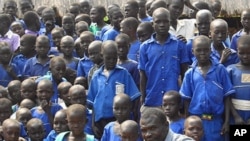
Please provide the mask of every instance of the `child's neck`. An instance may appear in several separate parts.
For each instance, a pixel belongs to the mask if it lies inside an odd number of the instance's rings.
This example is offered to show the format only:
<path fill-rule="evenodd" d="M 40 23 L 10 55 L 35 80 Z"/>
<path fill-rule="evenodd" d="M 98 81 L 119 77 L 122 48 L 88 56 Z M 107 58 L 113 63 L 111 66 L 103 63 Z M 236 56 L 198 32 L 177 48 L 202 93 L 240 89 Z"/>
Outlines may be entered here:
<path fill-rule="evenodd" d="M 181 119 L 181 117 L 178 113 L 177 115 L 175 115 L 171 117 L 167 117 L 167 120 L 170 122 L 175 122 Z"/>
<path fill-rule="evenodd" d="M 142 19 L 146 18 L 148 16 L 145 14 L 139 14 L 139 18 Z"/>
<path fill-rule="evenodd" d="M 102 20 L 97 22 L 97 26 L 100 30 L 101 29 L 107 24 Z"/>
<path fill-rule="evenodd" d="M 71 60 L 72 62 L 73 57 L 74 59 L 73 55 L 66 56 L 64 55 L 63 57 L 65 60 L 70 62 Z"/>
<path fill-rule="evenodd" d="M 170 19 L 170 24 L 176 31 L 177 25 L 177 19 Z"/>
<path fill-rule="evenodd" d="M 128 37 L 130 37 L 130 43 L 133 44 L 136 40 L 137 42 L 137 39 L 136 34 L 132 34 Z"/>
<path fill-rule="evenodd" d="M 169 33 L 168 33 L 164 35 L 162 35 L 156 34 L 156 39 L 161 45 L 164 44 L 169 36 Z"/>
<path fill-rule="evenodd" d="M 250 29 L 244 28 L 243 27 L 243 32 L 245 32 L 248 36 L 250 33 Z"/>
<path fill-rule="evenodd" d="M 71 131 L 68 138 L 70 138 L 67 140 L 80 141 L 85 141 L 86 139 L 86 135 L 82 132 L 83 133 L 76 136 L 77 135 L 73 135 L 73 134 Z"/>

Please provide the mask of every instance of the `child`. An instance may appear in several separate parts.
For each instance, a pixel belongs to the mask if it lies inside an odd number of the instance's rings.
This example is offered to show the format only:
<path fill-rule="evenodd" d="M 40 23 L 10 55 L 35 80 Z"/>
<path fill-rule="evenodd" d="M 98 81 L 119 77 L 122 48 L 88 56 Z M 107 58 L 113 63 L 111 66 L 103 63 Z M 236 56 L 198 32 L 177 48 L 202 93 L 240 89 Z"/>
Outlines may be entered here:
<path fill-rule="evenodd" d="M 224 136 L 228 131 L 229 127 L 230 97 L 231 94 L 235 93 L 231 82 L 228 74 L 224 66 L 210 58 L 211 49 L 210 46 L 210 39 L 204 35 L 200 35 L 193 40 L 193 53 L 197 60 L 193 64 L 191 68 L 185 73 L 185 76 L 181 87 L 180 92 L 183 97 L 185 101 L 185 111 L 189 113 L 189 115 L 196 115 L 202 118 L 204 130 L 204 140 L 224 140 Z"/>
<path fill-rule="evenodd" d="M 34 6 L 31 0 L 20 0 L 19 2 L 20 10 L 23 15 L 28 11 L 33 11 L 34 10 Z"/>
<path fill-rule="evenodd" d="M 238 42 L 237 44 L 238 50 L 238 54 L 240 61 L 239 63 L 228 66 L 227 68 L 236 93 L 232 96 L 232 104 L 231 109 L 232 115 L 231 124 L 241 125 L 244 124 L 249 124 L 250 122 L 250 112 L 247 105 L 250 99 L 249 97 L 250 93 L 250 83 L 249 79 L 250 71 L 250 56 L 249 58 L 250 53 L 249 48 L 250 48 L 249 43 L 250 36 L 248 35 L 242 35 L 242 36 L 238 38 Z"/>
<path fill-rule="evenodd" d="M 28 99 L 23 99 L 20 104 L 20 108 L 26 108 L 30 110 L 31 109 L 36 106 L 34 102 L 32 100 Z"/>
<path fill-rule="evenodd" d="M 86 116 L 86 107 L 80 104 L 74 104 L 70 106 L 69 106 L 67 110 L 67 118 L 68 124 L 70 131 L 65 132 L 61 133 L 57 136 L 55 141 L 73 140 L 80 140 L 93 141 L 95 140 L 93 135 L 91 135 L 84 133 L 82 129 L 84 128 L 87 121 Z"/>
<path fill-rule="evenodd" d="M 53 129 L 49 134 L 46 139 L 46 141 L 55 141 L 57 135 L 61 133 L 69 130 L 68 128 L 67 121 L 67 117 L 66 110 L 62 109 L 64 110 L 58 110 L 60 111 L 56 112 L 53 123 Z"/>
<path fill-rule="evenodd" d="M 27 60 L 27 61 L 24 66 L 23 72 L 24 78 L 30 77 L 33 76 L 41 76 L 45 75 L 48 71 L 49 69 L 49 65 L 50 59 L 48 55 L 48 53 L 50 49 L 49 41 L 48 37 L 44 35 L 41 35 L 37 37 L 35 45 L 35 49 L 37 53 L 37 55 Z"/>
<path fill-rule="evenodd" d="M 21 131 L 20 124 L 18 123 L 19 122 L 13 119 L 7 119 L 3 122 L 2 126 L 3 136 L 3 140 L 6 141 L 17 141 L 21 138 L 19 136 L 20 134 L 20 129 Z"/>
<path fill-rule="evenodd" d="M 61 39 L 64 35 L 65 37 L 65 33 L 63 29 L 64 28 L 56 27 L 51 31 L 52 38 L 55 46 L 53 47 L 51 47 L 51 51 L 49 51 L 53 54 L 54 54 L 58 55 L 59 53 L 57 52 L 60 52 L 60 45 Z M 56 53 L 53 53 L 54 52 Z"/>
<path fill-rule="evenodd" d="M 87 22 L 83 21 L 79 21 L 79 22 L 75 24 L 75 30 L 78 37 L 79 37 L 82 32 L 90 30 L 89 29 Z"/>
<path fill-rule="evenodd" d="M 78 77 L 77 76 L 74 82 L 74 85 L 78 85 L 76 84 L 81 85 L 87 90 L 88 88 L 88 82 L 86 78 L 81 76 Z"/>
<path fill-rule="evenodd" d="M 130 0 L 126 2 L 124 6 L 125 16 L 126 18 L 130 17 L 134 17 L 134 18 L 138 19 L 138 16 L 139 6 L 136 0 Z"/>
<path fill-rule="evenodd" d="M 152 21 L 152 17 L 148 16 L 146 13 L 146 5 L 145 5 L 147 1 L 148 0 L 137 0 L 139 8 L 138 6 L 139 10 L 138 11 L 138 17 L 141 23 L 142 22 L 151 22 Z"/>
<path fill-rule="evenodd" d="M 27 124 L 27 132 L 29 137 L 29 141 L 45 141 L 46 136 L 45 131 L 42 120 L 41 120 L 37 118 L 33 118 L 29 120 Z"/>
<path fill-rule="evenodd" d="M 72 85 L 70 82 L 61 82 L 58 86 L 58 88 L 57 86 L 59 96 L 58 103 L 60 105 L 65 109 L 70 105 L 70 101 L 68 91 L 69 93 L 69 90 Z"/>
<path fill-rule="evenodd" d="M 250 31 L 250 22 L 248 22 L 250 18 L 250 9 L 246 9 L 242 11 L 241 14 L 241 23 L 243 27 L 243 28 L 236 33 L 232 36 L 230 48 L 236 50 L 237 52 L 237 42 L 239 37 L 243 35 L 249 35 Z"/>
<path fill-rule="evenodd" d="M 1 102 L 0 107 L 0 114 L 1 112 L 0 121 L 0 126 L 2 126 L 3 121 L 7 119 L 11 116 L 12 112 L 12 107 L 11 109 L 12 105 L 12 104 L 10 100 L 6 98 L 0 98 L 0 104 Z"/>
<path fill-rule="evenodd" d="M 3 7 L 3 13 L 8 14 L 12 17 L 9 18 L 11 18 L 11 22 L 18 21 L 17 14 L 18 8 L 17 7 L 17 3 L 13 0 L 8 0 L 10 1 L 5 1 Z"/>
<path fill-rule="evenodd" d="M 20 54 L 16 55 L 12 60 L 12 63 L 16 64 L 17 67 L 22 71 L 23 71 L 24 66 L 28 59 L 29 59 L 35 56 L 36 55 L 35 46 L 36 40 L 36 36 L 31 35 L 27 34 L 26 34 L 22 36 L 20 40 L 20 46 L 19 48 Z"/>
<path fill-rule="evenodd" d="M 85 14 L 89 14 L 90 10 L 90 9 L 92 6 L 88 0 L 84 0 L 80 1 L 80 9 L 81 13 Z"/>
<path fill-rule="evenodd" d="M 101 140 L 102 141 L 108 141 L 112 140 L 113 141 L 117 141 L 121 139 L 120 134 L 120 127 L 121 123 L 125 121 L 126 120 L 130 119 L 131 109 L 132 104 L 129 96 L 125 94 L 120 93 L 115 96 L 113 100 L 113 113 L 116 119 L 116 121 L 113 121 L 107 124 L 104 128 L 103 134 Z"/>
<path fill-rule="evenodd" d="M 215 19 L 219 16 L 221 11 L 222 5 L 220 0 L 212 0 L 211 7 L 211 11 L 213 12 L 213 16 Z"/>
<path fill-rule="evenodd" d="M 204 132 L 203 129 L 202 121 L 200 117 L 196 116 L 190 116 L 186 118 L 185 121 L 184 125 L 184 129 L 183 131 L 185 135 L 192 138 L 196 141 L 202 141 L 203 133 Z"/>
<path fill-rule="evenodd" d="M 83 58 L 85 53 L 85 51 L 81 46 L 81 42 L 80 38 L 77 38 L 74 43 L 75 52 L 74 57 L 77 57 L 79 59 Z"/>
<path fill-rule="evenodd" d="M 51 97 L 51 102 L 56 103 L 58 103 L 58 92 L 57 88 L 60 83 L 63 82 L 68 81 L 62 76 L 64 76 L 66 69 L 66 64 L 63 58 L 56 56 L 57 57 L 53 57 L 50 61 L 49 69 L 50 71 L 45 75 L 37 79 L 36 82 L 38 82 L 45 79 L 48 80 L 50 80 L 52 82 L 53 90 L 52 89 L 53 95 Z"/>
<path fill-rule="evenodd" d="M 117 42 L 118 50 L 118 59 L 117 64 L 122 67 L 126 68 L 133 78 L 133 79 L 139 89 L 139 84 L 140 84 L 139 80 L 140 80 L 138 67 L 138 63 L 136 61 L 129 59 L 128 58 L 128 54 L 130 46 L 130 39 L 128 35 L 123 33 L 120 33 L 115 39 L 116 44 Z"/>
<path fill-rule="evenodd" d="M 75 24 L 76 24 L 81 21 L 83 21 L 87 23 L 88 24 L 88 28 L 91 24 L 91 20 L 89 14 L 90 13 L 86 14 L 78 14 L 75 18 Z"/>
<path fill-rule="evenodd" d="M 102 47 L 102 52 L 103 56 L 104 64 L 101 68 L 97 70 L 92 78 L 88 92 L 87 98 L 93 108 L 94 117 L 93 118 L 95 125 L 95 129 L 96 127 L 98 131 L 94 133 L 97 137 L 97 138 L 101 138 L 103 129 L 106 124 L 110 122 L 115 120 L 112 112 L 112 108 L 113 102 L 109 99 L 113 99 L 116 93 L 126 93 L 130 97 L 133 102 L 133 109 L 134 119 L 137 120 L 137 111 L 138 105 L 136 104 L 140 95 L 139 91 L 134 81 L 128 71 L 123 68 L 116 65 L 117 61 L 117 44 L 113 41 L 107 41 L 103 42 Z M 106 87 L 101 87 L 104 83 Z M 96 134 L 97 132 L 101 134 Z M 103 112 L 104 110 L 105 108 L 105 112 Z"/>
<path fill-rule="evenodd" d="M 178 91 L 179 87 L 178 80 L 180 75 L 183 77 L 188 65 L 188 58 L 186 52 L 185 44 L 184 44 L 171 34 L 169 32 L 168 34 L 169 28 L 170 13 L 164 8 L 159 8 L 154 11 L 153 16 L 153 26 L 156 33 L 153 34 L 149 40 L 147 40 L 141 44 L 139 53 L 140 57 L 139 63 L 138 67 L 140 71 L 140 77 L 141 95 L 142 93 L 141 101 L 142 105 L 144 102 L 144 106 L 152 107 L 160 107 L 162 104 L 162 99 L 165 92 L 170 90 L 174 90 Z M 164 26 L 161 27 L 159 23 L 164 22 Z M 161 73 L 155 73 L 159 71 Z"/>
<path fill-rule="evenodd" d="M 212 53 L 211 55 L 213 59 L 214 59 L 225 66 L 226 67 L 229 65 L 234 64 L 239 62 L 239 59 L 235 50 L 229 48 L 225 46 L 226 45 L 222 42 L 226 40 L 228 31 L 228 27 L 227 22 L 221 19 L 216 19 L 212 21 L 210 25 L 210 35 L 212 40 L 211 49 Z"/>
<path fill-rule="evenodd" d="M 37 101 L 36 96 L 36 88 L 37 86 L 34 80 L 32 79 L 26 79 L 22 81 L 20 90 L 22 99 L 28 99 L 32 100 L 35 104 L 37 103 L 36 99 Z"/>
<path fill-rule="evenodd" d="M 77 36 L 75 32 L 75 28 L 74 25 L 75 27 L 74 19 L 74 15 L 73 15 L 69 13 L 65 14 L 62 18 L 62 26 L 67 35 L 71 36 L 75 41 L 77 37 Z"/>
<path fill-rule="evenodd" d="M 140 132 L 139 125 L 137 124 L 138 123 L 132 120 L 125 120 L 125 121 L 121 123 L 120 128 L 120 135 L 122 140 L 137 141 L 141 140 L 143 139 L 139 138 L 140 134 L 139 136 Z"/>
<path fill-rule="evenodd" d="M 93 66 L 93 62 L 89 59 L 88 50 L 87 52 L 90 43 L 95 40 L 94 34 L 89 31 L 84 31 L 86 32 L 81 33 L 80 38 L 81 42 L 80 44 L 82 49 L 86 50 L 85 51 L 84 57 L 81 59 L 78 65 L 77 72 L 77 76 L 82 76 L 86 78 L 87 78 L 90 68 Z"/>
<path fill-rule="evenodd" d="M 53 85 L 51 81 L 49 80 L 44 79 L 39 82 L 37 86 L 37 97 L 39 102 L 39 106 L 35 107 L 31 109 L 32 117 L 34 118 L 38 118 L 41 120 L 42 120 L 46 133 L 45 132 L 46 137 L 52 129 L 53 121 L 53 119 L 55 115 L 55 113 L 61 109 L 63 108 L 59 105 L 55 103 L 51 103 L 51 101 L 50 100 L 53 94 Z M 28 129 L 28 124 L 27 127 Z"/>
<path fill-rule="evenodd" d="M 11 23 L 10 28 L 12 32 L 17 34 L 17 36 L 18 34 L 20 38 L 23 36 L 25 32 L 24 33 L 24 29 L 21 23 L 22 22 L 16 21 L 15 21 Z"/>
<path fill-rule="evenodd" d="M 24 22 L 26 26 L 25 33 L 26 34 L 35 35 L 33 36 L 37 36 L 39 35 L 40 25 L 41 27 L 40 20 L 38 14 L 34 11 L 29 11 L 25 12 L 23 19 Z"/>
<path fill-rule="evenodd" d="M 74 44 L 74 40 L 71 36 L 65 35 L 67 36 L 62 37 L 60 44 L 60 50 L 63 54 L 63 58 L 65 61 L 67 68 L 69 68 L 75 71 L 77 70 L 77 66 L 78 66 L 79 59 L 78 59 L 74 57 L 73 56 Z"/>
<path fill-rule="evenodd" d="M 11 58 L 12 60 L 13 55 L 7 43 L 5 42 L 0 42 L 0 74 L 0 85 L 7 87 L 8 83 L 13 80 L 18 80 L 20 75 L 20 71 L 15 64 L 11 63 Z"/>
<path fill-rule="evenodd" d="M 103 41 L 110 40 L 114 40 L 116 36 L 120 33 L 120 24 L 123 19 L 123 17 L 124 17 L 120 8 L 114 7 L 116 8 L 111 9 L 113 10 L 109 12 L 109 19 L 110 17 L 111 24 L 113 27 L 106 31 L 103 35 L 101 39 Z"/>
<path fill-rule="evenodd" d="M 30 110 L 30 109 L 25 108 L 21 107 L 23 108 L 19 108 L 16 113 L 16 120 L 23 124 L 24 128 L 27 129 L 27 123 L 32 117 Z"/>
<path fill-rule="evenodd" d="M 171 90 L 167 92 L 166 92 L 163 97 L 163 102 L 162 107 L 165 113 L 165 114 L 170 126 L 170 128 L 173 132 L 181 134 L 183 133 L 184 125 L 184 123 L 185 119 L 181 117 L 180 112 L 181 107 L 182 105 L 181 96 L 177 91 L 173 91 Z"/>
<path fill-rule="evenodd" d="M 18 80 L 14 80 L 10 81 L 7 87 L 8 92 L 10 97 L 13 104 L 12 108 L 13 112 L 16 112 L 19 106 L 22 99 L 21 98 L 20 87 L 21 89 L 21 82 Z"/>
<path fill-rule="evenodd" d="M 8 98 L 8 92 L 6 88 L 1 85 L 0 86 L 0 98 Z"/>
<path fill-rule="evenodd" d="M 0 26 L 1 24 L 0 33 L 0 42 L 2 42 L 3 41 L 8 43 L 8 47 L 10 48 L 11 52 L 15 52 L 18 48 L 20 44 L 20 37 L 16 34 L 12 32 L 9 28 L 11 24 L 11 22 L 8 14 L 0 14 Z"/>
<path fill-rule="evenodd" d="M 142 43 L 147 40 L 150 39 L 150 38 L 154 31 L 153 27 L 151 22 L 143 22 L 139 24 L 136 31 L 138 40 Z"/>
<path fill-rule="evenodd" d="M 88 84 L 90 84 L 90 82 L 95 71 L 99 69 L 103 64 L 103 60 L 102 56 L 101 51 L 102 42 L 100 41 L 92 41 L 94 42 L 90 43 L 88 50 L 89 58 L 94 64 L 94 65 L 90 70 L 88 76 Z"/>
<path fill-rule="evenodd" d="M 72 3 L 72 5 L 71 3 L 68 11 L 70 11 L 68 12 L 74 15 L 75 18 L 79 13 L 80 15 L 80 7 L 79 3 Z"/>
<path fill-rule="evenodd" d="M 121 25 L 121 30 L 119 30 L 123 33 L 127 34 L 130 38 L 130 43 L 131 45 L 129 49 L 128 56 L 129 59 L 133 60 L 138 62 L 139 58 L 139 51 L 140 43 L 138 39 L 137 38 L 136 31 L 139 24 L 139 22 L 136 18 L 132 17 L 127 17 L 129 18 L 126 18 L 121 22 L 120 27 Z"/>

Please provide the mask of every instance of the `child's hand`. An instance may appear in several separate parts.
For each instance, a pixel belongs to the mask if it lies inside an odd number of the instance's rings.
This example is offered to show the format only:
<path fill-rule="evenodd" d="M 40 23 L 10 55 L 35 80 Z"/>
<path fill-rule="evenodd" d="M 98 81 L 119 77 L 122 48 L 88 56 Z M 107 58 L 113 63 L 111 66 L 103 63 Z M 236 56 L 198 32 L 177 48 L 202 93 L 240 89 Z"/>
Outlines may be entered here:
<path fill-rule="evenodd" d="M 187 41 L 185 37 L 181 35 L 178 35 L 177 38 L 183 42 L 186 43 Z"/>
<path fill-rule="evenodd" d="M 16 74 L 12 66 L 8 66 L 6 69 L 6 71 L 9 75 L 15 79 L 16 78 Z"/>
<path fill-rule="evenodd" d="M 223 135 L 229 132 L 229 123 L 224 123 L 222 127 L 221 132 L 220 134 Z"/>
<path fill-rule="evenodd" d="M 221 60 L 220 58 L 220 63 L 222 63 L 226 62 L 228 58 L 231 53 L 231 52 L 230 48 L 226 48 L 222 51 Z"/>
<path fill-rule="evenodd" d="M 49 110 L 49 104 L 46 100 L 42 100 L 40 103 L 41 108 L 45 111 Z"/>

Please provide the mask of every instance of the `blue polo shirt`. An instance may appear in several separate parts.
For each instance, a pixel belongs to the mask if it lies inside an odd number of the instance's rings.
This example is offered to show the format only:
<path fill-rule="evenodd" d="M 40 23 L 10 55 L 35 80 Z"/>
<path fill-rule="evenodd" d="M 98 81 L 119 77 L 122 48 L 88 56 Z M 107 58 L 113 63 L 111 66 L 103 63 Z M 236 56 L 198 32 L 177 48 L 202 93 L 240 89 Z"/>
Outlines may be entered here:
<path fill-rule="evenodd" d="M 156 42 L 155 35 L 157 34 L 153 34 L 150 39 L 143 42 L 140 47 L 140 51 L 139 64 L 138 69 L 145 71 L 147 77 L 146 92 L 145 105 L 148 106 L 153 106 L 153 107 L 162 105 L 162 99 L 165 92 L 170 90 L 174 90 L 179 91 L 178 79 L 181 71 L 181 64 L 189 62 L 187 54 L 187 51 L 183 42 L 179 40 L 174 36 L 170 34 L 163 45 L 159 44 L 157 40 Z"/>
<path fill-rule="evenodd" d="M 239 30 L 237 33 L 233 34 L 233 35 L 231 39 L 231 43 L 230 48 L 236 50 L 237 52 L 237 42 L 240 36 L 242 36 L 243 32 L 243 29 Z"/>
<path fill-rule="evenodd" d="M 37 56 L 36 56 L 34 57 L 33 57 L 27 60 L 27 61 L 24 66 L 23 73 L 23 74 L 25 77 L 38 76 L 42 76 L 46 74 L 49 70 L 49 67 L 50 61 L 46 62 L 44 65 L 40 63 L 37 59 Z"/>
<path fill-rule="evenodd" d="M 8 83 L 14 79 L 8 74 L 6 70 L 2 65 L 1 63 L 0 66 L 0 75 L 1 73 L 0 78 L 0 85 L 4 86 L 2 87 L 7 87 L 7 85 L 10 84 Z M 20 71 L 16 65 L 12 63 L 10 65 L 17 76 L 18 78 L 21 74 L 20 73 Z"/>
<path fill-rule="evenodd" d="M 81 59 L 80 60 L 78 64 L 77 71 L 77 77 L 82 76 L 87 78 L 87 76 L 89 72 L 89 71 L 92 67 L 94 64 L 87 56 L 85 56 Z"/>
<path fill-rule="evenodd" d="M 13 63 L 18 67 L 21 72 L 23 71 L 24 66 L 28 59 L 28 58 L 23 55 L 24 54 L 20 54 L 16 56 L 12 59 L 12 63 Z"/>
<path fill-rule="evenodd" d="M 139 60 L 139 52 L 140 44 L 141 44 L 139 40 L 134 41 L 133 44 L 132 42 L 130 47 L 129 50 L 127 57 L 130 59 L 138 62 Z"/>
<path fill-rule="evenodd" d="M 104 34 L 101 39 L 103 41 L 109 40 L 113 40 L 114 41 L 116 37 L 120 32 L 120 31 L 115 30 L 117 29 L 112 28 L 108 30 L 104 33 Z"/>

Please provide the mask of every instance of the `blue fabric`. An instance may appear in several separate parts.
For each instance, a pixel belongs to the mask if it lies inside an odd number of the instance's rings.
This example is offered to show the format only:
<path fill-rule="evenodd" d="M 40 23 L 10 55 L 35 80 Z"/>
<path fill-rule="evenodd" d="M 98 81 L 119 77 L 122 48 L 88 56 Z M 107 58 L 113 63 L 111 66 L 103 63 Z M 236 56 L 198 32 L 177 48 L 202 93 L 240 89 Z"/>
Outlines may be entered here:
<path fill-rule="evenodd" d="M 14 63 L 19 69 L 21 73 L 22 73 L 24 66 L 28 59 L 28 58 L 23 55 L 24 54 L 20 54 L 16 56 L 12 59 L 12 63 Z"/>
<path fill-rule="evenodd" d="M 92 110 L 88 109 L 87 110 L 87 115 L 86 113 L 87 119 L 88 120 L 84 128 L 84 132 L 90 135 L 94 135 L 94 133 L 92 127 Z"/>
<path fill-rule="evenodd" d="M 55 45 L 52 37 L 52 34 L 51 33 L 48 33 L 46 34 L 46 28 L 45 25 L 41 26 L 40 30 L 39 30 L 39 35 L 46 35 L 49 38 L 49 41 L 50 41 L 50 47 L 54 47 Z M 54 25 L 55 27 L 59 27 L 60 26 Z M 42 25 L 42 24 L 41 24 Z"/>
<path fill-rule="evenodd" d="M 79 61 L 80 60 L 76 58 L 74 58 L 78 60 L 77 61 L 75 60 L 71 61 L 68 65 L 67 63 L 67 67 L 72 69 L 73 70 L 77 70 L 78 65 Z"/>
<path fill-rule="evenodd" d="M 110 25 L 106 25 L 101 29 L 100 34 L 101 35 L 96 36 L 96 40 L 102 40 L 103 36 L 108 30 L 112 28 L 112 26 Z"/>
<path fill-rule="evenodd" d="M 115 134 L 114 130 L 114 126 L 115 122 L 111 122 L 107 124 L 104 128 L 103 134 L 101 140 L 102 141 L 121 141 L 121 137 L 119 135 Z"/>
<path fill-rule="evenodd" d="M 28 138 L 28 136 L 24 126 L 23 123 L 20 122 L 20 129 L 21 133 L 20 131 L 20 136 L 26 139 Z"/>
<path fill-rule="evenodd" d="M 86 57 L 84 57 L 79 61 L 77 69 L 77 77 L 82 76 L 86 78 L 87 78 L 87 76 L 89 72 L 89 71 L 94 64 L 89 58 L 85 56 Z"/>
<path fill-rule="evenodd" d="M 142 19 L 139 20 L 142 22 L 152 22 L 153 18 L 150 16 L 148 16 Z"/>
<path fill-rule="evenodd" d="M 46 131 L 46 138 L 47 136 L 53 128 L 52 128 L 53 126 L 53 122 L 52 124 L 50 123 L 48 115 L 42 110 L 40 106 L 36 107 L 35 107 L 30 110 L 33 118 L 37 118 L 41 120 L 43 123 L 44 127 Z M 61 110 L 63 108 L 59 105 L 54 103 L 50 103 L 52 104 L 51 107 L 51 115 L 54 117 L 57 111 Z"/>
<path fill-rule="evenodd" d="M 137 40 L 131 44 L 127 57 L 130 59 L 138 62 L 139 60 L 139 52 L 140 44 L 141 44 L 139 40 Z"/>
<path fill-rule="evenodd" d="M 67 132 L 63 132 L 58 135 L 55 140 L 56 141 L 67 141 L 67 137 L 70 133 L 70 131 L 65 131 Z M 93 135 L 86 134 L 86 141 L 97 141 L 99 140 L 95 139 Z"/>
<path fill-rule="evenodd" d="M 230 78 L 236 92 L 233 96 L 232 94 L 232 98 L 241 100 L 245 100 L 250 101 L 250 82 L 242 82 L 242 75 L 250 75 L 250 70 L 244 70 L 237 67 L 237 64 L 235 64 L 227 67 L 227 69 L 229 73 Z M 248 122 L 246 121 L 250 119 L 250 111 L 246 110 L 238 110 L 236 109 L 237 112 L 246 123 Z"/>
<path fill-rule="evenodd" d="M 103 35 L 101 39 L 103 41 L 109 40 L 113 40 L 114 41 L 116 37 L 116 36 L 121 32 L 116 30 L 117 29 L 112 28 L 108 30 L 103 34 Z"/>
<path fill-rule="evenodd" d="M 46 79 L 51 81 L 53 85 L 53 91 L 54 93 L 50 100 L 52 101 L 50 102 L 57 103 L 58 103 L 58 95 L 59 97 L 58 88 L 57 90 L 58 85 L 54 80 L 50 71 L 48 71 L 46 75 L 43 76 L 38 78 L 36 81 L 36 83 L 39 83 L 41 80 Z M 65 82 L 68 81 L 64 78 L 62 78 L 61 82 Z"/>
<path fill-rule="evenodd" d="M 111 71 L 109 77 L 107 78 L 103 73 L 104 66 L 103 65 L 100 69 L 96 70 L 92 78 L 88 92 L 87 99 L 90 105 L 92 105 L 94 109 L 95 115 L 95 122 L 99 121 L 102 118 L 110 118 L 114 117 L 113 112 L 113 99 L 116 94 L 115 93 L 116 85 L 117 83 L 121 83 L 125 85 L 124 88 L 124 93 L 130 96 L 131 100 L 133 101 L 139 97 L 140 95 L 139 91 L 133 79 L 127 70 L 124 68 L 117 66 Z"/>
<path fill-rule="evenodd" d="M 57 134 L 55 131 L 56 130 L 51 130 L 46 139 L 46 141 L 55 141 Z"/>
<path fill-rule="evenodd" d="M 224 66 L 211 60 L 212 64 L 206 75 L 205 79 L 201 73 L 197 66 L 197 61 L 193 63 L 193 65 L 185 74 L 185 76 L 181 87 L 180 92 L 183 97 L 191 100 L 190 103 L 189 109 L 188 111 L 193 114 L 201 115 L 203 114 L 222 115 L 224 111 L 224 101 L 225 97 L 226 97 L 234 93 L 235 93 L 235 91 L 230 80 L 229 75 Z"/>
<path fill-rule="evenodd" d="M 233 35 L 231 39 L 231 43 L 230 48 L 236 50 L 237 52 L 237 42 L 239 38 L 239 37 L 243 35 L 243 29 L 239 30 L 237 33 L 233 34 Z"/>
<path fill-rule="evenodd" d="M 0 66 L 0 75 L 1 73 L 0 78 L 0 85 L 4 86 L 2 87 L 7 87 L 7 85 L 10 84 L 8 83 L 14 79 L 8 74 L 6 70 L 2 65 L 1 63 Z M 12 63 L 10 65 L 14 71 L 18 78 L 19 76 L 20 78 L 21 74 L 20 71 L 16 65 Z"/>
<path fill-rule="evenodd" d="M 184 125 L 185 119 L 183 118 L 179 119 L 178 121 L 170 122 L 169 126 L 170 124 L 170 129 L 174 132 L 176 133 L 183 134 L 184 129 Z"/>
<path fill-rule="evenodd" d="M 23 74 L 25 77 L 38 76 L 42 76 L 46 74 L 49 70 L 49 65 L 50 61 L 49 61 L 43 65 L 39 62 L 38 63 L 37 56 L 36 56 L 34 57 L 33 57 L 27 60 L 27 61 L 24 66 L 23 73 Z"/>
<path fill-rule="evenodd" d="M 165 92 L 170 90 L 174 90 L 179 91 L 178 79 L 181 72 L 181 67 L 180 69 L 181 64 L 186 63 L 190 60 L 188 60 L 187 51 L 185 45 L 182 41 L 180 41 L 174 36 L 170 34 L 166 42 L 162 45 L 157 42 L 155 38 L 155 34 L 153 34 L 150 39 L 143 42 L 140 47 L 140 51 L 139 64 L 138 69 L 145 71 L 147 78 L 146 91 L 145 106 L 162 106 L 162 99 Z"/>

